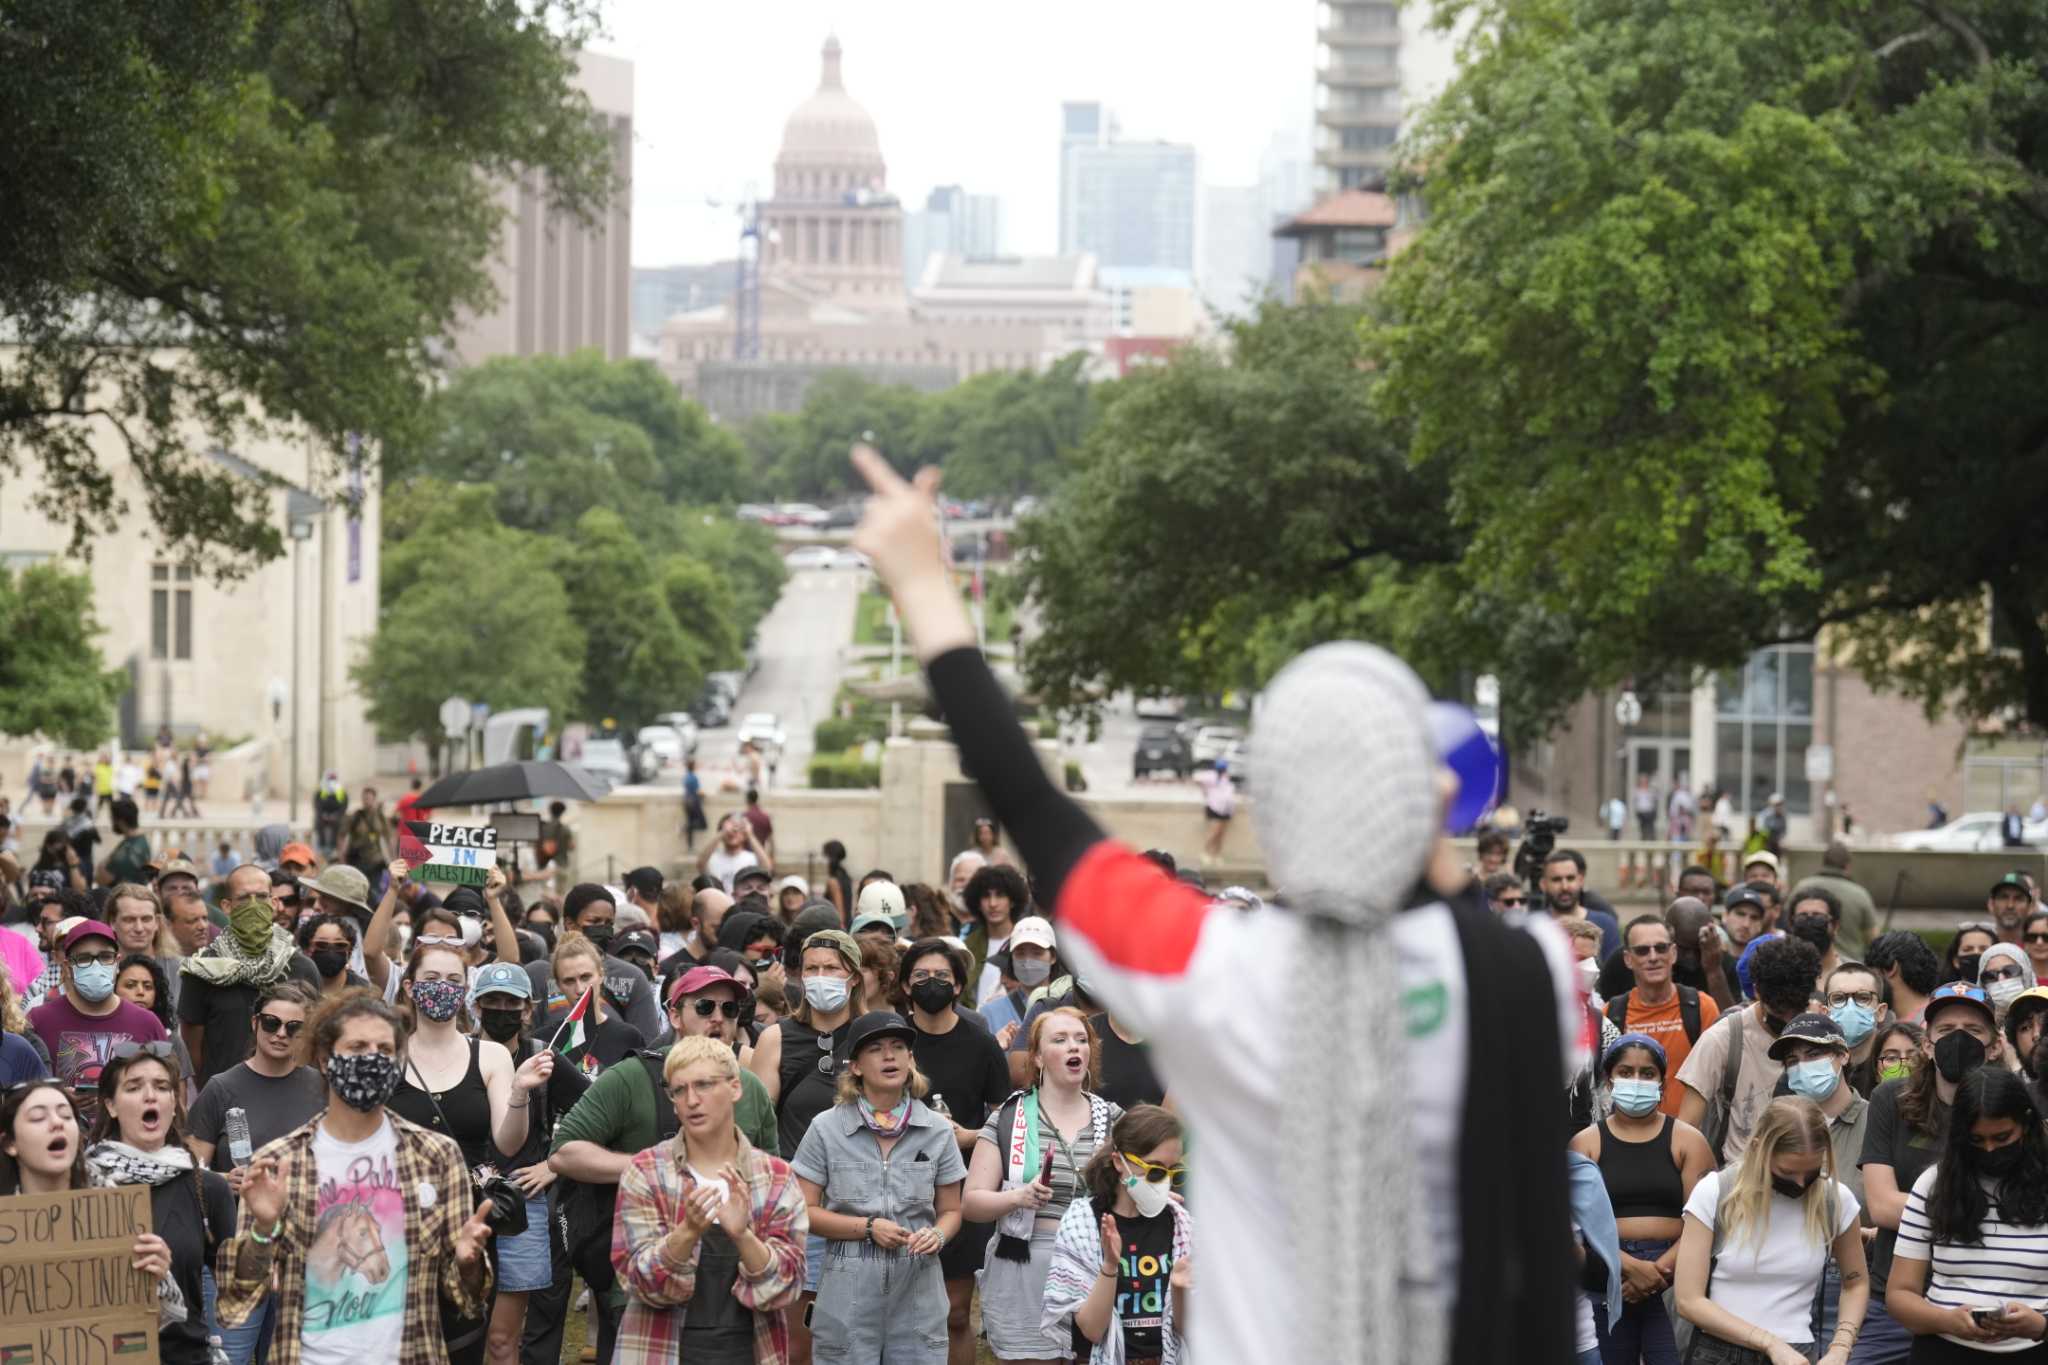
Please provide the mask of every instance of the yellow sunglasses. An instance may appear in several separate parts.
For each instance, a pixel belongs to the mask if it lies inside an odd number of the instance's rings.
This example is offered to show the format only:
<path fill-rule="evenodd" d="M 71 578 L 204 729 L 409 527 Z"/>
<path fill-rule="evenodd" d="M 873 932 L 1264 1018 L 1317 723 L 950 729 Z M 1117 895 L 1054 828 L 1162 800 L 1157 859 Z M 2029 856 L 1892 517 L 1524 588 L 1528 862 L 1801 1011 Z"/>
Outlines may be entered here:
<path fill-rule="evenodd" d="M 1130 1153 L 1119 1153 L 1129 1165 L 1142 1174 L 1148 1183 L 1170 1180 L 1176 1188 L 1184 1182 L 1187 1170 L 1184 1164 L 1168 1166 L 1156 1165 Z"/>

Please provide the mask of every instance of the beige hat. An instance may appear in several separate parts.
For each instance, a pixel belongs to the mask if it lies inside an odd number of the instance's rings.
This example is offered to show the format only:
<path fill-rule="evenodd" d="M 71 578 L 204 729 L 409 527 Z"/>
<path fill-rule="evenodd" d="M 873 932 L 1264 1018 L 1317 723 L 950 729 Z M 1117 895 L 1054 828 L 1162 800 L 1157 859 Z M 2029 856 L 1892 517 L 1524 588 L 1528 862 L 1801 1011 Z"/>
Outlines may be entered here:
<path fill-rule="evenodd" d="M 1037 946 L 1051 952 L 1057 949 L 1055 929 L 1050 921 L 1034 915 L 1019 919 L 1013 927 L 1008 945 L 1012 950 L 1021 945 Z"/>
<path fill-rule="evenodd" d="M 368 878 L 355 867 L 342 863 L 334 863 L 323 869 L 317 877 L 298 879 L 302 887 L 337 900 L 362 911 L 366 916 L 371 912 L 367 902 L 369 887 Z"/>
<path fill-rule="evenodd" d="M 869 884 L 857 897 L 856 919 L 877 915 L 887 917 L 896 928 L 901 929 L 907 924 L 907 903 L 901 888 L 892 882 L 878 881 Z"/>
<path fill-rule="evenodd" d="M 1751 866 L 1760 864 L 1769 867 L 1774 875 L 1778 874 L 1781 869 L 1779 859 L 1773 854 L 1766 850 L 1760 850 L 1744 856 L 1742 860 L 1742 867 L 1746 869 Z"/>

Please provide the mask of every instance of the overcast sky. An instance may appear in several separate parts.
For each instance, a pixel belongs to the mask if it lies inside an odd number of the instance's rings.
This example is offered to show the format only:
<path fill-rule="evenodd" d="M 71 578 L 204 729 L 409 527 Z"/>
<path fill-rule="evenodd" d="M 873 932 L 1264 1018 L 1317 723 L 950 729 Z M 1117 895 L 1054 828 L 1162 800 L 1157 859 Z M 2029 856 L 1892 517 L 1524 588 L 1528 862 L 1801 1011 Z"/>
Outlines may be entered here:
<path fill-rule="evenodd" d="M 877 120 L 890 188 L 915 209 L 935 184 L 952 183 L 1003 197 L 1008 250 L 1051 253 L 1057 246 L 1059 105 L 1069 99 L 1100 99 L 1116 110 L 1126 138 L 1161 138 L 1195 144 L 1204 186 L 1254 183 L 1260 154 L 1275 131 L 1306 133 L 1313 109 L 1316 0 L 1042 0 L 1005 5 L 972 0 L 787 0 L 780 3 L 724 4 L 698 0 L 609 0 L 606 38 L 592 46 L 635 63 L 634 264 L 705 262 L 732 256 L 737 232 L 732 210 L 709 208 L 705 200 L 769 194 L 784 119 L 818 84 L 822 42 L 831 31 L 842 39 L 846 90 Z"/>

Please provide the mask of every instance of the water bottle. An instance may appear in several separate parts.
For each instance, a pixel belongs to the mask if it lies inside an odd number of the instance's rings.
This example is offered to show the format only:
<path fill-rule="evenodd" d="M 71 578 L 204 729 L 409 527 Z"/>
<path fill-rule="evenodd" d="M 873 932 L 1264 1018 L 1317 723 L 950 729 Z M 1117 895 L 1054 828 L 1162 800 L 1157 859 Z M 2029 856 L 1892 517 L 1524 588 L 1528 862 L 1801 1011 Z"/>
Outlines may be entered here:
<path fill-rule="evenodd" d="M 237 1168 L 248 1165 L 252 1156 L 251 1134 L 245 1110 L 239 1107 L 227 1109 L 224 1120 L 224 1132 L 232 1165 Z"/>

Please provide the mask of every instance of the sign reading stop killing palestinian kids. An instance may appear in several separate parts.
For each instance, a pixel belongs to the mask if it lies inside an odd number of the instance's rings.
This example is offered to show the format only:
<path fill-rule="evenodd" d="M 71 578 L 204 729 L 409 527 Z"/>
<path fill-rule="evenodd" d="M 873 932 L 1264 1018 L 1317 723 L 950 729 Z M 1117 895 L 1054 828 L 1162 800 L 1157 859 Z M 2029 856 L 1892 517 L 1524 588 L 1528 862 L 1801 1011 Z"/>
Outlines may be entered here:
<path fill-rule="evenodd" d="M 421 882 L 477 886 L 484 885 L 497 860 L 497 832 L 490 824 L 464 825 L 424 821 L 402 821 L 399 828 L 398 855 L 409 864 L 409 879 Z"/>
<path fill-rule="evenodd" d="M 158 1365 L 159 1281 L 134 1267 L 134 1242 L 152 1229 L 148 1187 L 132 1185 L 0 1198 L 0 1365 Z"/>

